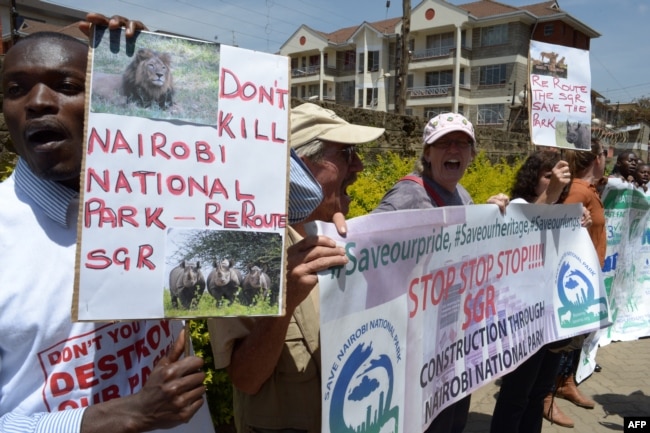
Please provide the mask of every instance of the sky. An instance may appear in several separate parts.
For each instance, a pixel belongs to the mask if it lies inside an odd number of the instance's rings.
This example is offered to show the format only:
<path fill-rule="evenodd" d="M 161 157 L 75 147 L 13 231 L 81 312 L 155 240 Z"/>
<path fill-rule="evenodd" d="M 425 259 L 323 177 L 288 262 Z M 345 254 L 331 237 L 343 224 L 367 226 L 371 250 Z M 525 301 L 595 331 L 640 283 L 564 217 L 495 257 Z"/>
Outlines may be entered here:
<path fill-rule="evenodd" d="M 403 2 L 382 0 L 103 0 L 99 2 L 84 0 L 45 0 L 46 2 L 107 15 L 118 14 L 143 21 L 151 30 L 163 30 L 190 37 L 272 53 L 278 52 L 281 46 L 303 24 L 316 30 L 328 33 L 341 28 L 358 25 L 365 21 L 371 22 L 401 16 Z M 590 57 L 592 88 L 613 103 L 630 102 L 641 97 L 650 97 L 650 47 L 647 27 L 650 23 L 650 0 L 557 0 L 561 9 L 599 33 L 600 37 L 591 40 Z M 538 3 L 543 0 L 501 0 L 505 5 L 520 6 Z M 467 4 L 469 0 L 448 0 L 453 5 Z M 411 6 L 415 7 L 421 1 L 411 0 Z"/>

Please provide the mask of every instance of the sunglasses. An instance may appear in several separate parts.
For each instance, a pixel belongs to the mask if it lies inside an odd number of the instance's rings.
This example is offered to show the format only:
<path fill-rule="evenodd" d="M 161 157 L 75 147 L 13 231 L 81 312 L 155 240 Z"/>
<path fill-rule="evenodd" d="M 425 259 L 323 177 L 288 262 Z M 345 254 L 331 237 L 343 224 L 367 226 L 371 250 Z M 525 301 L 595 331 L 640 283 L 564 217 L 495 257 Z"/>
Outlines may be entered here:
<path fill-rule="evenodd" d="M 352 164 L 353 159 L 356 154 L 357 154 L 357 150 L 356 146 L 349 146 L 340 150 L 348 165 Z"/>

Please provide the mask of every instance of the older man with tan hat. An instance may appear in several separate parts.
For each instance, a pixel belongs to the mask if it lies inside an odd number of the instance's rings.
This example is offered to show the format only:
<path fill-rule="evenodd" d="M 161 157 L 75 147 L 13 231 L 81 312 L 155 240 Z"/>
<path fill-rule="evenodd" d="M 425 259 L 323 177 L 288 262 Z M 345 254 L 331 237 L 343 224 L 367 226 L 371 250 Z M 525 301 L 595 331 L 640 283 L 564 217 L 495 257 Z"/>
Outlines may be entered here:
<path fill-rule="evenodd" d="M 316 433 L 321 431 L 321 370 L 319 328 L 319 298 L 317 273 L 334 266 L 344 266 L 348 261 L 342 248 L 337 246 L 333 240 L 324 236 L 306 236 L 304 224 L 316 220 L 331 222 L 335 214 L 348 212 L 350 200 L 347 190 L 364 167 L 356 152 L 355 145 L 376 140 L 384 133 L 385 129 L 351 124 L 341 118 L 332 111 L 310 103 L 305 103 L 292 109 L 290 144 L 322 187 L 323 201 L 304 221 L 289 227 L 286 296 L 286 314 L 281 317 L 214 319 L 209 324 L 216 369 L 226 367 L 234 386 L 234 406 L 235 422 L 238 432 L 253 432 Z"/>

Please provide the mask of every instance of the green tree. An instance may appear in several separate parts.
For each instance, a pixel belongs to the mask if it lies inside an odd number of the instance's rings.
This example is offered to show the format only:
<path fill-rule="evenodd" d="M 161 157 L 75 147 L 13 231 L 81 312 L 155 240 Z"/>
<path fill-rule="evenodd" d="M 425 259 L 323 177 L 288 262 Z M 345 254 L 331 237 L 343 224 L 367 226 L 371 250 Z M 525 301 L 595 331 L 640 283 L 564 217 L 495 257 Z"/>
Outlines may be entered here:
<path fill-rule="evenodd" d="M 17 155 L 13 153 L 8 152 L 0 152 L 0 182 L 4 180 L 9 177 L 12 172 L 15 165 L 17 161 Z"/>
<path fill-rule="evenodd" d="M 413 170 L 416 157 L 404 157 L 397 153 L 392 152 L 388 152 L 384 154 L 377 154 L 376 159 L 372 161 L 364 161 L 364 170 L 359 174 L 356 182 L 348 188 L 348 192 L 352 199 L 348 216 L 350 218 L 367 214 L 375 208 L 379 203 L 384 194 L 389 190 L 396 181 Z M 366 155 L 362 154 L 362 160 L 366 160 Z"/>
<path fill-rule="evenodd" d="M 487 157 L 485 152 L 480 152 L 475 158 L 463 177 L 460 182 L 468 191 L 476 204 L 484 204 L 490 196 L 500 193 L 504 193 L 508 195 L 514 182 L 516 173 L 521 165 L 523 161 L 517 161 L 511 165 L 504 159 L 496 163 L 492 163 Z"/>
<path fill-rule="evenodd" d="M 377 206 L 386 192 L 402 177 L 411 172 L 418 157 L 402 157 L 398 153 L 389 152 L 377 156 L 376 160 L 365 163 L 365 168 L 359 175 L 357 181 L 347 189 L 352 199 L 348 216 L 349 218 L 367 214 Z M 460 182 L 469 192 L 475 203 L 480 204 L 485 203 L 490 196 L 500 193 L 508 194 L 514 181 L 515 174 L 521 164 L 521 160 L 510 165 L 505 159 L 493 164 L 487 157 L 485 152 L 480 152 L 469 166 Z"/>

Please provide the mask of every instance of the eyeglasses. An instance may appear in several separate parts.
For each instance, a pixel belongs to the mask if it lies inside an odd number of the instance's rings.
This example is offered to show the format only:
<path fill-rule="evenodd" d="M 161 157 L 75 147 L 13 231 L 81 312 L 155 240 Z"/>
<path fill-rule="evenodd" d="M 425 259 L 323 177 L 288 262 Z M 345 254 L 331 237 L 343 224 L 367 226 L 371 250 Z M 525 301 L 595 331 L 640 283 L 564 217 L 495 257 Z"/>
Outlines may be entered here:
<path fill-rule="evenodd" d="M 463 139 L 442 139 L 436 141 L 431 144 L 434 148 L 441 149 L 448 149 L 454 144 L 460 149 L 468 149 L 472 145 L 471 141 Z"/>
<path fill-rule="evenodd" d="M 357 150 L 356 146 L 349 146 L 344 148 L 340 149 L 340 151 L 343 155 L 348 165 L 352 164 L 353 159 L 355 154 L 357 154 Z"/>

